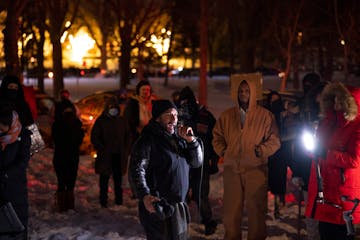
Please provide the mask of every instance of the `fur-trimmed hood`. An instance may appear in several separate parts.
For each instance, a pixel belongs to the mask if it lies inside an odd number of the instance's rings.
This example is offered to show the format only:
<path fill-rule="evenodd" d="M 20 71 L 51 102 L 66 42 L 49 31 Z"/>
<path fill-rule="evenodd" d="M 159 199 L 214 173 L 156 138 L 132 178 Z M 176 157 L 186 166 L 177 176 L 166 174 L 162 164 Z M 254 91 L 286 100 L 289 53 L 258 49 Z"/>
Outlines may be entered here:
<path fill-rule="evenodd" d="M 342 108 L 344 111 L 344 118 L 349 121 L 353 121 L 359 114 L 360 98 L 360 89 L 353 87 L 345 87 L 342 83 L 338 82 L 333 82 L 335 83 L 328 84 L 324 89 L 321 95 L 320 105 L 321 115 L 325 116 L 327 112 L 333 109 L 336 96 L 342 104 Z"/>

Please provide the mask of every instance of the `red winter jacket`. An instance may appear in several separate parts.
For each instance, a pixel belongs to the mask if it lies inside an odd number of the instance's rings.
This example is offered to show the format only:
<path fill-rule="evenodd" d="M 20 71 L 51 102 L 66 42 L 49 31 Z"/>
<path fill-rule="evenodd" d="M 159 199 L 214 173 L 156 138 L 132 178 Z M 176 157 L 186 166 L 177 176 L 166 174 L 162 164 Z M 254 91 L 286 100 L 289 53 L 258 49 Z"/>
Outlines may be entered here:
<path fill-rule="evenodd" d="M 341 83 L 334 83 L 326 86 L 322 94 L 321 105 L 321 109 L 325 116 L 319 126 L 317 133 L 319 141 L 326 151 L 325 157 L 319 159 L 320 170 L 323 183 L 324 203 L 317 202 L 317 181 L 314 161 L 313 162 L 309 181 L 308 198 L 305 215 L 321 221 L 336 224 L 345 224 L 343 217 L 343 211 L 350 210 L 354 204 L 348 201 L 342 201 L 341 197 L 346 195 L 349 199 L 360 198 L 360 119 L 358 109 L 360 105 L 360 89 L 356 88 L 345 88 Z M 343 103 L 341 112 L 333 110 L 333 103 L 335 96 Z M 353 214 L 353 224 L 360 223 L 360 205 Z"/>

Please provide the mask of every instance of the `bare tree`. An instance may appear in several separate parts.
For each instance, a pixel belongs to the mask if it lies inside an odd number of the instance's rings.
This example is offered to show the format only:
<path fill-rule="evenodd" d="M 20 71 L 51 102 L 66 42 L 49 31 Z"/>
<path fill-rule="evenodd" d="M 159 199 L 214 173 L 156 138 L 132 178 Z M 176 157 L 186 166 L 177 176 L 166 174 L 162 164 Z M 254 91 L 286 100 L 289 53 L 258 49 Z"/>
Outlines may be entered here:
<path fill-rule="evenodd" d="M 70 18 L 68 18 L 70 23 L 74 21 L 80 1 L 80 0 L 73 1 L 67 0 L 43 0 L 45 4 L 47 11 L 49 22 L 47 26 L 48 31 L 50 35 L 50 40 L 52 44 L 53 50 L 52 58 L 53 62 L 53 70 L 54 74 L 53 87 L 53 96 L 57 97 L 60 90 L 64 88 L 63 73 L 62 57 L 62 53 L 61 38 L 64 32 L 69 29 L 71 25 L 65 25 L 70 8 L 70 3 L 74 3 L 74 7 Z"/>
<path fill-rule="evenodd" d="M 45 7 L 42 1 L 33 0 L 29 0 L 25 10 L 23 14 L 22 29 L 23 30 L 22 37 L 25 33 L 29 35 L 31 40 L 27 42 L 25 48 L 28 52 L 23 51 L 21 59 L 23 59 L 35 56 L 36 60 L 31 70 L 38 80 L 38 86 L 37 86 L 40 91 L 44 92 L 44 77 L 45 73 L 44 62 L 44 45 L 45 41 L 46 21 L 46 14 Z M 26 68 L 27 63 L 28 59 L 26 61 L 22 61 L 22 68 Z M 23 44 L 25 44 L 23 40 Z"/>
<path fill-rule="evenodd" d="M 7 15 L 5 22 L 5 29 L 3 30 L 4 36 L 4 47 L 6 67 L 6 74 L 20 76 L 20 67 L 18 53 L 18 48 L 17 44 L 19 37 L 19 25 L 18 20 L 22 13 L 27 2 L 27 0 L 5 0 Z"/>
<path fill-rule="evenodd" d="M 297 36 L 299 19 L 304 5 L 304 0 L 298 2 L 297 6 L 292 5 L 293 3 L 288 5 L 287 2 L 281 2 L 277 9 L 281 11 L 274 15 L 273 21 L 274 29 L 278 29 L 278 31 L 275 31 L 275 36 L 280 48 L 281 52 L 283 56 L 286 61 L 286 65 L 284 73 L 284 77 L 283 75 L 281 81 L 280 91 L 284 91 L 286 87 L 286 82 L 290 74 L 292 63 L 292 56 L 293 46 Z M 286 15 L 283 13 L 286 12 Z"/>
<path fill-rule="evenodd" d="M 88 29 L 90 34 L 94 40 L 101 53 L 100 58 L 101 59 L 100 66 L 101 70 L 107 70 L 107 43 L 109 42 L 109 38 L 114 34 L 116 22 L 114 17 L 114 13 L 111 9 L 111 3 L 107 0 L 97 0 L 93 1 L 88 1 L 81 6 L 81 19 L 85 25 Z"/>
<path fill-rule="evenodd" d="M 136 40 L 147 33 L 156 20 L 160 17 L 163 12 L 163 0 L 111 0 L 117 19 L 119 26 L 119 33 L 121 40 L 121 45 L 120 52 L 121 54 L 119 63 L 120 75 L 120 82 L 119 87 L 125 87 L 129 83 L 130 77 L 130 69 L 131 51 L 137 41 Z"/>
<path fill-rule="evenodd" d="M 334 14 L 336 25 L 337 32 L 339 37 L 340 43 L 343 47 L 343 70 L 345 75 L 344 80 L 347 81 L 349 76 L 349 62 L 351 55 L 355 53 L 354 49 L 358 46 L 358 41 L 359 33 L 358 29 L 360 24 L 358 14 L 359 9 L 359 5 L 358 1 L 347 1 L 339 3 L 337 0 L 333 0 L 334 10 Z"/>

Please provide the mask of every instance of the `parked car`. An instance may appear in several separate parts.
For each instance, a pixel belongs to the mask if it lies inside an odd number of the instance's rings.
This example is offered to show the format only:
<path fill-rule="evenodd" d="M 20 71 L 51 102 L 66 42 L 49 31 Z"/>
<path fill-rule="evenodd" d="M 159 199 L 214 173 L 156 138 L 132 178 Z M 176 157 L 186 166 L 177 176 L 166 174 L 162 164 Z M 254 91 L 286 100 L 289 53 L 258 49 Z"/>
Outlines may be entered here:
<path fill-rule="evenodd" d="M 85 135 L 81 146 L 80 151 L 85 154 L 91 154 L 94 152 L 93 147 L 90 140 L 91 131 L 92 127 L 96 120 L 101 114 L 103 110 L 106 100 L 115 95 L 120 101 L 122 95 L 126 94 L 126 99 L 134 94 L 134 90 L 130 89 L 125 90 L 100 91 L 93 94 L 87 96 L 79 100 L 74 103 L 79 110 L 80 114 L 80 120 L 82 121 L 84 130 L 85 130 Z M 120 103 L 120 109 L 124 109 L 126 103 Z"/>
<path fill-rule="evenodd" d="M 40 132 L 46 145 L 51 147 L 53 145 L 52 141 L 51 132 L 51 117 L 50 115 L 51 111 L 55 104 L 55 99 L 46 93 L 42 92 L 37 89 L 35 91 L 37 114 L 38 115 L 36 121 L 38 124 Z"/>

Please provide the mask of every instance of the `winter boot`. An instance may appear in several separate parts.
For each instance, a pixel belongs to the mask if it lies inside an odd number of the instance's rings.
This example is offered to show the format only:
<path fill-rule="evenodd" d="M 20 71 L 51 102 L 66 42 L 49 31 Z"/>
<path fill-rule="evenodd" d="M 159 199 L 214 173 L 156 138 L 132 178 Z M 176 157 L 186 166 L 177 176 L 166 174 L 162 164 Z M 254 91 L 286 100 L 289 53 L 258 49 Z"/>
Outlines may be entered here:
<path fill-rule="evenodd" d="M 123 192 L 121 188 L 119 190 L 118 188 L 116 192 L 115 190 L 115 204 L 118 205 L 122 205 L 123 203 Z"/>
<path fill-rule="evenodd" d="M 66 193 L 66 206 L 67 210 L 70 209 L 74 209 L 75 198 L 74 197 L 74 191 L 72 190 L 67 190 Z"/>
<path fill-rule="evenodd" d="M 64 191 L 58 191 L 60 192 L 56 192 L 55 206 L 55 210 L 58 212 L 63 212 L 67 210 L 66 203 L 66 192 Z"/>
<path fill-rule="evenodd" d="M 107 194 L 101 194 L 100 192 L 100 199 L 99 197 L 100 204 L 102 208 L 106 208 L 108 207 L 107 204 Z"/>

